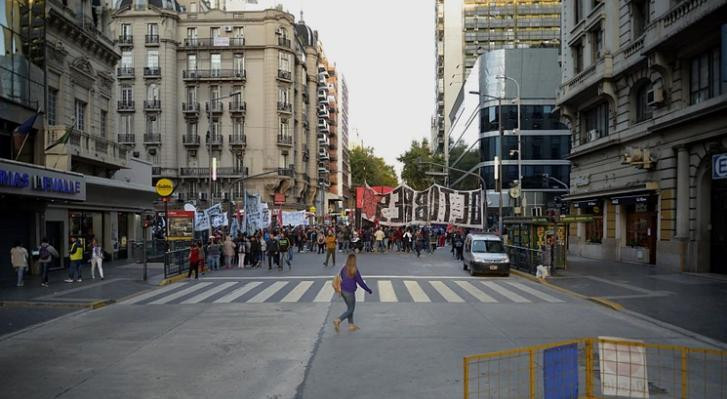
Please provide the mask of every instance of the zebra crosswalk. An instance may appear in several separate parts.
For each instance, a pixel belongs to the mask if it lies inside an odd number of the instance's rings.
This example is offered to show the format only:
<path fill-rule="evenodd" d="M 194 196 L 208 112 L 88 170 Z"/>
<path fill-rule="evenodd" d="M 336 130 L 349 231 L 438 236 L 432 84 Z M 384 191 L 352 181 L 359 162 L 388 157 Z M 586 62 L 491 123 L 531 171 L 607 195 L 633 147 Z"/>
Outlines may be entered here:
<path fill-rule="evenodd" d="M 547 303 L 562 303 L 566 301 L 554 292 L 547 292 L 541 287 L 536 288 L 529 283 L 508 280 L 487 280 L 447 278 L 411 278 L 393 277 L 368 279 L 367 283 L 374 291 L 371 296 L 359 288 L 356 292 L 357 302 L 390 303 L 479 303 L 490 304 L 513 303 L 523 304 L 540 302 Z M 184 282 L 141 294 L 121 302 L 130 305 L 148 305 L 218 303 L 326 303 L 335 300 L 336 296 L 329 279 L 312 277 L 304 279 L 262 279 L 258 281 L 251 279 L 242 279 L 238 281 L 216 281 Z"/>

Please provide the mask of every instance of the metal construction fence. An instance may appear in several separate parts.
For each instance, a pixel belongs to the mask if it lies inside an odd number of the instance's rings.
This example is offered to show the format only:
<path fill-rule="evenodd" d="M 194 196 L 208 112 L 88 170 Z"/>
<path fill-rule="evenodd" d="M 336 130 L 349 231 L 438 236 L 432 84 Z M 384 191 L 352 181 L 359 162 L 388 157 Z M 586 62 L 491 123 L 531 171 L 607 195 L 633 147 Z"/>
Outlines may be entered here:
<path fill-rule="evenodd" d="M 654 344 L 617 338 L 600 337 L 578 339 L 469 356 L 464 357 L 464 398 L 540 399 L 613 398 L 634 398 L 727 399 L 727 351 L 722 350 L 671 345 Z"/>

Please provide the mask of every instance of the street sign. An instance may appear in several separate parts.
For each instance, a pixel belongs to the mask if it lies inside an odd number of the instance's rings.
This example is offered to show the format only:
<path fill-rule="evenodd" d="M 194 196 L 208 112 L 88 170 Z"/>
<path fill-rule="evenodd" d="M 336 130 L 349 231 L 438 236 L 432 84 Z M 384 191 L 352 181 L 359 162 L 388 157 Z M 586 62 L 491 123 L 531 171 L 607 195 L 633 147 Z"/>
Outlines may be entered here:
<path fill-rule="evenodd" d="M 727 179 L 727 153 L 713 155 L 712 160 L 712 179 L 714 180 L 723 179 Z"/>
<path fill-rule="evenodd" d="M 174 188 L 174 184 L 170 179 L 162 178 L 156 183 L 155 187 L 156 193 L 162 197 L 166 197 L 170 196 L 173 192 Z"/>

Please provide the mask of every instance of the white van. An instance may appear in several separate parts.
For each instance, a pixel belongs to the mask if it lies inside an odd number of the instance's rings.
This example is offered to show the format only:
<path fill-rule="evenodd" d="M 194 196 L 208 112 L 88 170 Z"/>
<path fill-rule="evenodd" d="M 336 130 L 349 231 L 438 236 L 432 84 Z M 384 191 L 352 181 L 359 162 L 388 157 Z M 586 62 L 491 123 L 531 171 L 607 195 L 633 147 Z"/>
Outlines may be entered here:
<path fill-rule="evenodd" d="M 472 276 L 477 273 L 490 274 L 496 274 L 509 276 L 510 270 L 510 260 L 506 252 L 503 244 L 501 238 L 494 234 L 483 233 L 481 234 L 469 234 L 465 239 L 463 255 L 463 266 L 464 270 L 468 270 Z"/>

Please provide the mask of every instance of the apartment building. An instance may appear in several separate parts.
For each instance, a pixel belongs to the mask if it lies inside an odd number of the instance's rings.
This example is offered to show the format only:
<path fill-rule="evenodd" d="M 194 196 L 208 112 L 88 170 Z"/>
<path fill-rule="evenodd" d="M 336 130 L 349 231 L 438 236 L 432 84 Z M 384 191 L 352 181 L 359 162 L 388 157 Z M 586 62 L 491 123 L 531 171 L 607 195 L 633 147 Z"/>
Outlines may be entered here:
<path fill-rule="evenodd" d="M 118 137 L 130 150 L 153 163 L 153 178 L 169 177 L 178 181 L 177 196 L 183 202 L 198 202 L 204 205 L 227 201 L 241 201 L 245 190 L 261 194 L 263 201 L 272 203 L 277 196 L 284 195 L 283 209 L 306 209 L 312 205 L 318 191 L 316 159 L 310 155 L 319 151 L 315 130 L 318 108 L 317 95 L 318 42 L 317 34 L 280 9 L 249 11 L 226 11 L 221 8 L 212 8 L 208 2 L 151 0 L 141 1 L 122 0 L 114 14 L 114 32 L 121 59 L 117 72 L 117 89 L 120 98 L 116 112 L 119 124 Z"/>
<path fill-rule="evenodd" d="M 435 0 L 436 82 L 435 86 L 437 102 L 432 120 L 432 149 L 436 152 L 442 152 L 448 158 L 445 148 L 449 147 L 448 136 L 452 122 L 449 115 L 454 106 L 463 83 L 480 55 L 487 51 L 512 48 L 549 47 L 559 47 L 561 0 L 507 0 L 503 1 L 481 0 Z"/>
<path fill-rule="evenodd" d="M 727 88 L 724 72 L 725 20 L 727 0 L 641 0 L 599 1 L 567 0 L 563 2 L 562 81 L 557 101 L 562 116 L 572 132 L 570 159 L 572 163 L 570 201 L 571 213 L 582 215 L 581 222 L 572 224 L 570 230 L 570 251 L 586 257 L 653 264 L 671 270 L 699 272 L 727 273 L 726 264 L 718 252 L 727 245 L 727 180 L 721 179 L 712 162 L 727 151 Z"/>

